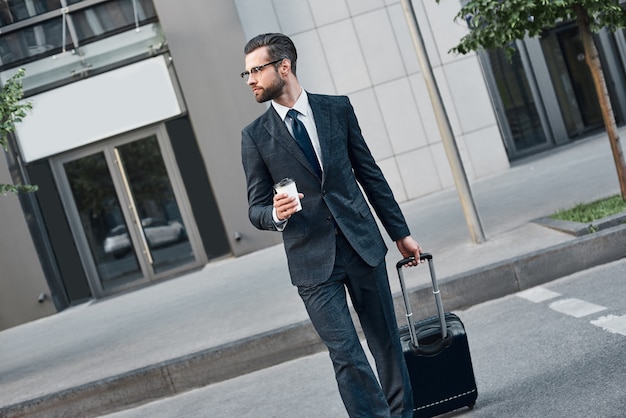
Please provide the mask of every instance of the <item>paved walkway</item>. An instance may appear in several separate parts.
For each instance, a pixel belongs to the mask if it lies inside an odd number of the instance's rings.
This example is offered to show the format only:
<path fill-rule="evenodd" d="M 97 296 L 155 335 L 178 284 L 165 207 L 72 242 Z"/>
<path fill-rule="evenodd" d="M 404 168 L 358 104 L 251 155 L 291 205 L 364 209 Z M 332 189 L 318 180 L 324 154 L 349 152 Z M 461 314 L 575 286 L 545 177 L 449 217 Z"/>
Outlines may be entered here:
<path fill-rule="evenodd" d="M 210 383 L 323 349 L 308 326 L 307 314 L 289 280 L 283 248 L 279 245 L 242 257 L 217 261 L 196 272 L 130 293 L 77 306 L 52 316 L 0 332 L 0 416 L 95 416 L 134 404 Z M 404 204 L 403 209 L 415 237 L 425 250 L 433 253 L 447 310 L 464 307 L 570 273 L 571 269 L 582 268 L 626 256 L 626 228 L 618 227 L 580 238 L 535 224 L 533 220 L 558 210 L 618 193 L 619 188 L 609 144 L 605 136 L 599 135 L 514 164 L 509 171 L 472 183 L 474 197 L 488 241 L 479 245 L 471 241 L 455 189 L 443 191 Z M 405 275 L 414 297 L 424 303 L 427 269 L 416 268 Z M 392 290 L 399 291 L 394 265 L 400 254 L 392 247 L 388 257 Z M 426 312 L 421 302 L 416 314 Z"/>

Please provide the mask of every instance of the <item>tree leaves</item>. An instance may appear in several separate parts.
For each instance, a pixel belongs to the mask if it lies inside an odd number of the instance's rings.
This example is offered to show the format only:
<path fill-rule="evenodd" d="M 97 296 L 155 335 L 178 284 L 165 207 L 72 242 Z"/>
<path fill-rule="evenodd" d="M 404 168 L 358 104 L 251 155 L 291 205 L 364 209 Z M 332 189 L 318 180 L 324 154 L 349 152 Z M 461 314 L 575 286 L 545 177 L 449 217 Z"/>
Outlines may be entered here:
<path fill-rule="evenodd" d="M 24 103 L 19 103 L 23 96 L 23 91 L 21 79 L 25 74 L 25 70 L 21 68 L 5 84 L 0 91 L 0 143 L 6 152 L 7 148 L 8 135 L 15 131 L 15 124 L 21 122 L 24 117 L 26 117 L 28 111 L 32 109 L 32 105 L 28 102 Z"/>
<path fill-rule="evenodd" d="M 23 193 L 34 192 L 38 190 L 38 187 L 35 185 L 18 185 L 4 184 L 0 184 L 0 194 L 5 195 L 9 193 Z"/>
<path fill-rule="evenodd" d="M 576 16 L 574 7 L 578 5 L 586 9 L 591 18 L 590 23 L 591 30 L 596 32 L 605 27 L 611 30 L 626 27 L 626 12 L 619 4 L 619 0 L 469 0 L 460 10 L 454 21 L 462 20 L 466 21 L 471 30 L 450 52 L 464 54 L 481 49 L 502 48 L 509 49 L 507 45 L 516 40 L 539 36 L 545 30 L 553 27 L 562 22 L 574 20 Z"/>
<path fill-rule="evenodd" d="M 23 96 L 23 89 L 21 79 L 25 76 L 25 71 L 22 67 L 10 78 L 7 81 L 0 91 L 0 144 L 5 151 L 8 151 L 8 144 L 9 134 L 13 133 L 16 128 L 15 124 L 21 122 L 23 118 L 27 116 L 27 112 L 33 108 L 30 102 L 20 102 Z M 5 195 L 9 192 L 15 193 L 36 191 L 38 186 L 0 184 L 0 194 Z"/>

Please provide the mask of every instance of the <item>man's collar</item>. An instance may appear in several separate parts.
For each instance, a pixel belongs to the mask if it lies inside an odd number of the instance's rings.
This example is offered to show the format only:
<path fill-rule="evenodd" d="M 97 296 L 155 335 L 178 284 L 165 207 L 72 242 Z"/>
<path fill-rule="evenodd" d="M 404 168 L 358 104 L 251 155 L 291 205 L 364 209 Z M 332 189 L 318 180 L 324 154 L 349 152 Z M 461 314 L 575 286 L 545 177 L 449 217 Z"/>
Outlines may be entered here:
<path fill-rule="evenodd" d="M 303 115 L 308 116 L 309 103 L 308 98 L 306 91 L 302 89 L 301 93 L 297 100 L 292 108 L 287 107 L 280 104 L 272 100 L 271 104 L 284 122 L 288 111 L 293 108 Z"/>

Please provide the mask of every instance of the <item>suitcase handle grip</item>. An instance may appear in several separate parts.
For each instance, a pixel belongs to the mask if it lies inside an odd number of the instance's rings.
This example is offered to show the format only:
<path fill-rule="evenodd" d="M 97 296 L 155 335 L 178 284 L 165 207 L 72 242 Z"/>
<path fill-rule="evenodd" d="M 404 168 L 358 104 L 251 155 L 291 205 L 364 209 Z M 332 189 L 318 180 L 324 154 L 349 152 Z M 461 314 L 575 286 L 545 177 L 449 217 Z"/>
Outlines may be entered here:
<path fill-rule="evenodd" d="M 416 330 L 412 318 L 413 314 L 410 305 L 409 297 L 404 280 L 402 269 L 402 267 L 416 260 L 415 257 L 411 256 L 397 262 L 396 266 L 399 278 L 406 311 L 406 316 L 412 344 L 416 349 L 419 349 L 419 345 Z M 433 264 L 433 256 L 429 253 L 420 253 L 420 260 L 428 260 L 433 292 L 434 295 L 441 327 L 441 337 L 443 341 L 447 340 L 448 335 L 446 322 L 445 319 L 445 313 L 441 299 L 441 295 L 438 286 Z"/>
<path fill-rule="evenodd" d="M 398 269 L 402 267 L 415 260 L 415 256 L 411 256 L 397 262 L 396 267 Z M 427 260 L 432 260 L 433 256 L 429 253 L 421 253 L 420 256 L 420 261 Z"/>

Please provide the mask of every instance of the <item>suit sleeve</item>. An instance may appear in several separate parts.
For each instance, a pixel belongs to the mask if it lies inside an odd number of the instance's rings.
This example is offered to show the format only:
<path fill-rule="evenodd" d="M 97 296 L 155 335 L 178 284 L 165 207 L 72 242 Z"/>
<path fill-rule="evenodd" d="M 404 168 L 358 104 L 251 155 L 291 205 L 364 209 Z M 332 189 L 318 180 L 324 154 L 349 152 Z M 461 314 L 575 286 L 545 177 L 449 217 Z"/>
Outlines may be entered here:
<path fill-rule="evenodd" d="M 346 115 L 348 126 L 348 140 L 349 154 L 355 175 L 374 211 L 392 240 L 395 241 L 411 234 L 406 223 L 405 219 L 389 185 L 371 153 L 363 137 L 353 107 L 346 96 Z"/>
<path fill-rule="evenodd" d="M 278 230 L 272 216 L 273 202 L 273 184 L 271 175 L 261 156 L 255 142 L 247 129 L 242 130 L 242 162 L 247 183 L 248 211 L 248 215 L 251 222 L 257 229 L 276 231 Z"/>

